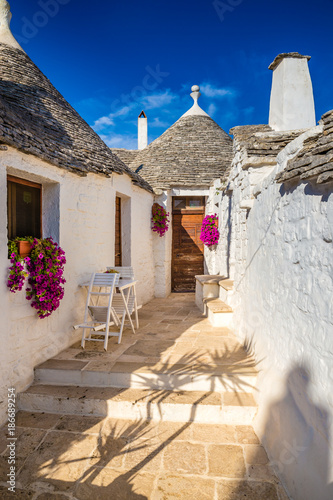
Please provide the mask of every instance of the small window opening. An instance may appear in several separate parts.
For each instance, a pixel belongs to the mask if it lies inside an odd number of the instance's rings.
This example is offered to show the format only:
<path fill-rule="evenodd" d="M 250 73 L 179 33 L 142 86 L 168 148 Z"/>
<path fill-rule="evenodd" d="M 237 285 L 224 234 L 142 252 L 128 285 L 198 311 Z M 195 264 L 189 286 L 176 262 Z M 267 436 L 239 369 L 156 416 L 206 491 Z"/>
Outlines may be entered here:
<path fill-rule="evenodd" d="M 41 217 L 42 211 L 41 207 L 42 201 L 42 185 L 11 176 L 7 176 L 7 190 L 8 194 L 7 201 L 8 227 L 8 239 L 14 239 L 20 237 L 30 236 L 40 238 L 42 234 L 42 222 Z"/>

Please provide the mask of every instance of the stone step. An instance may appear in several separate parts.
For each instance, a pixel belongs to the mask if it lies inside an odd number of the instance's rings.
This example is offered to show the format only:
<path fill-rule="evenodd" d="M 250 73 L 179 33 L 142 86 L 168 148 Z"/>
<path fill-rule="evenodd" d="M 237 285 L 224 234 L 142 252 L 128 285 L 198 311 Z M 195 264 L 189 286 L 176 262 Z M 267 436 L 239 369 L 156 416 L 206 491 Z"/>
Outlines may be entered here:
<path fill-rule="evenodd" d="M 220 275 L 195 275 L 196 281 L 196 291 L 195 300 L 196 304 L 200 311 L 206 314 L 205 303 L 206 299 L 219 298 L 219 283 L 223 277 Z"/>
<path fill-rule="evenodd" d="M 138 419 L 183 422 L 190 422 L 242 425 L 250 425 L 257 412 L 257 406 L 252 394 L 244 393 L 227 393 L 192 391 L 175 391 L 88 387 L 82 387 L 34 384 L 23 393 L 18 394 L 18 409 L 26 411 L 50 412 L 60 414 L 106 416 L 115 418 L 128 419 Z"/>
<path fill-rule="evenodd" d="M 231 305 L 230 302 L 231 299 L 233 294 L 233 289 L 234 281 L 229 279 L 224 279 L 219 281 L 219 299 L 226 303 L 226 304 Z"/>
<path fill-rule="evenodd" d="M 234 361 L 226 359 L 226 363 L 213 366 L 207 362 L 187 364 L 177 363 L 170 364 L 161 362 L 156 363 L 115 361 L 107 366 L 103 365 L 89 368 L 89 361 L 51 359 L 35 368 L 35 381 L 42 384 L 71 385 L 94 387 L 111 387 L 144 389 L 206 391 L 232 392 L 237 391 L 251 393 L 255 385 L 257 374 L 254 361 L 250 356 Z"/>
<path fill-rule="evenodd" d="M 231 307 L 220 299 L 214 299 L 206 301 L 207 312 L 207 316 L 212 326 L 219 327 L 226 327 L 231 325 L 233 315 L 233 311 Z"/>

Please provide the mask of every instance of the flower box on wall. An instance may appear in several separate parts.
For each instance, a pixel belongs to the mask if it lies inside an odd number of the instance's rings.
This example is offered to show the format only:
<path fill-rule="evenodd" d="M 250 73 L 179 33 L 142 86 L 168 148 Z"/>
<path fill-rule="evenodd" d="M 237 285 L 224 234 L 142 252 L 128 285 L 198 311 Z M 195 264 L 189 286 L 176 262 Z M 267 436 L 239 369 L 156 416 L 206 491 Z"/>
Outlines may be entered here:
<path fill-rule="evenodd" d="M 24 258 L 30 255 L 31 251 L 31 245 L 28 240 L 23 240 L 21 241 L 17 241 L 18 253 L 20 257 Z"/>

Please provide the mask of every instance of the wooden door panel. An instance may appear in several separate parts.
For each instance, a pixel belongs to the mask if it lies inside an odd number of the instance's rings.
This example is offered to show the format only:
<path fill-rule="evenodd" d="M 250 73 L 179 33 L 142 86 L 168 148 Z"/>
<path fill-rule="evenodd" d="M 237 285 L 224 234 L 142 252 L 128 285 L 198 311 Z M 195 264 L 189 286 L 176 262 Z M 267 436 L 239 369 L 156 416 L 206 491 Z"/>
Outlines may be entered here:
<path fill-rule="evenodd" d="M 203 256 L 204 246 L 200 239 L 201 228 L 204 212 L 200 213 L 184 213 L 184 210 L 181 214 L 177 213 L 173 213 L 173 239 L 172 262 L 172 287 L 174 291 L 195 291 L 195 275 L 199 274 L 203 274 Z"/>
<path fill-rule="evenodd" d="M 115 222 L 115 266 L 122 266 L 122 251 L 121 230 L 121 199 L 120 197 L 116 197 L 116 201 Z"/>

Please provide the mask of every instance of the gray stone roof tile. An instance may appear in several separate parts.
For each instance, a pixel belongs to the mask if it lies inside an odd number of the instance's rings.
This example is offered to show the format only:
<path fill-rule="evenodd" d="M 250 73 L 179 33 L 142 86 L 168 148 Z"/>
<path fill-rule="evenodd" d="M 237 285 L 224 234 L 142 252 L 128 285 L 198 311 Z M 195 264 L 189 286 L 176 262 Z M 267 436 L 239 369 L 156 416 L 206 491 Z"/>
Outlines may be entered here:
<path fill-rule="evenodd" d="M 70 105 L 24 52 L 0 42 L 0 142 L 14 147 L 23 152 L 34 155 L 52 164 L 83 176 L 90 172 L 111 176 L 112 172 L 130 175 L 133 183 L 152 192 L 150 185 L 125 165 L 106 145 L 102 140 Z"/>
<path fill-rule="evenodd" d="M 288 161 L 286 168 L 276 176 L 276 180 L 281 183 L 291 181 L 306 181 L 311 179 L 315 180 L 318 184 L 329 182 L 333 180 L 333 110 L 324 113 L 321 120 L 323 124 L 323 132 L 309 138 L 305 140 L 302 148 L 295 157 Z"/>
<path fill-rule="evenodd" d="M 137 153 L 134 160 L 129 165 L 134 170 L 141 165 L 140 175 L 153 187 L 166 189 L 175 186 L 188 186 L 206 187 L 211 185 L 214 179 L 221 178 L 225 179 L 230 169 L 232 158 L 232 138 L 222 130 L 217 123 L 208 116 L 189 115 L 182 117 L 154 141 L 145 148 Z"/>
<path fill-rule="evenodd" d="M 247 168 L 253 165 L 257 166 L 264 165 L 274 165 L 276 162 L 276 158 L 280 151 L 289 143 L 300 135 L 304 130 L 280 131 L 275 131 L 268 125 L 251 125 L 249 126 L 241 126 L 235 127 L 229 131 L 232 134 L 245 155 L 243 161 L 243 168 Z"/>
<path fill-rule="evenodd" d="M 139 151 L 137 150 L 129 150 L 122 148 L 111 148 L 111 151 L 127 165 L 131 165 L 129 164 L 134 161 Z"/>

